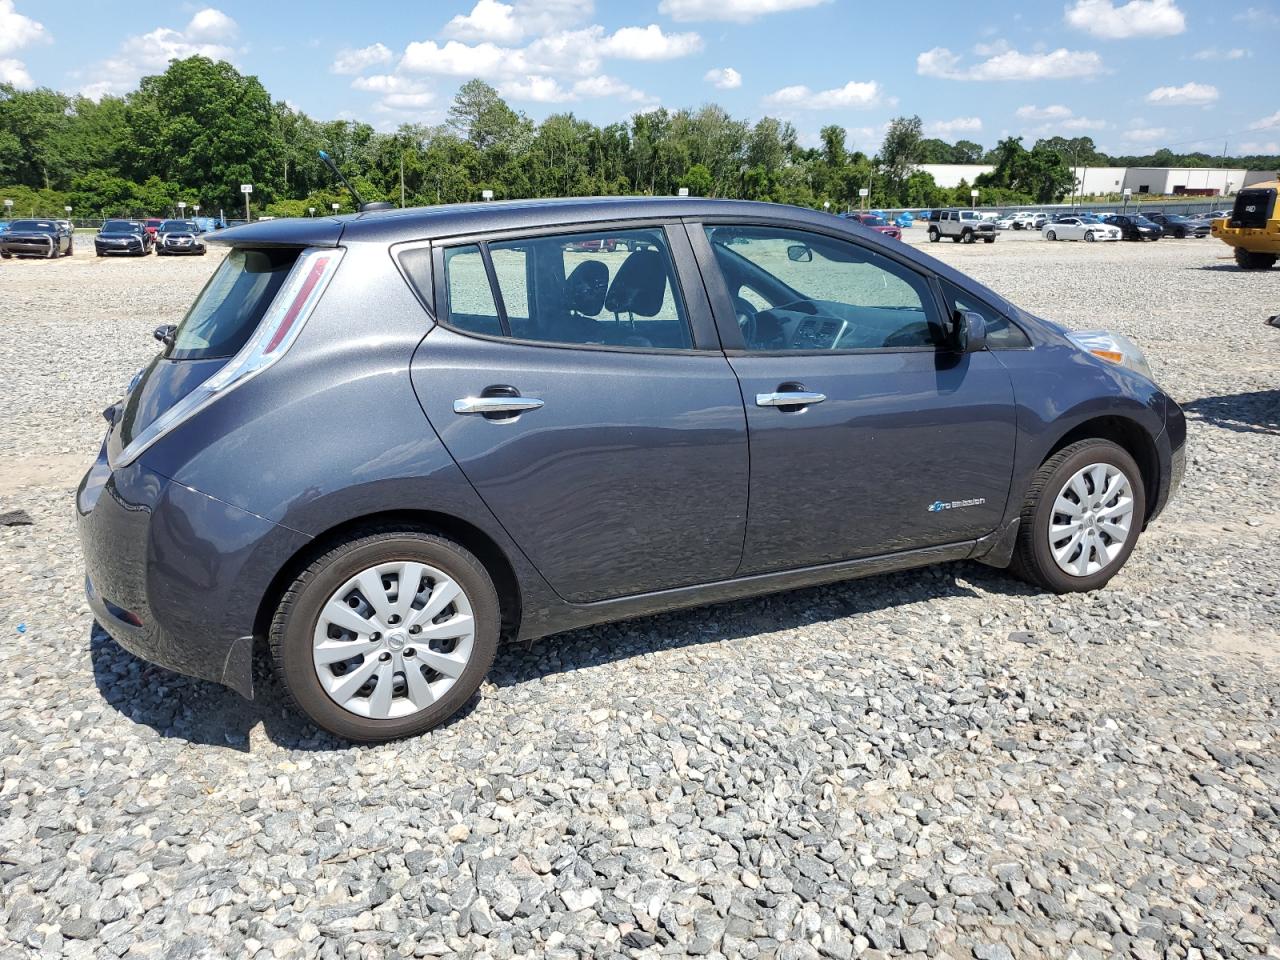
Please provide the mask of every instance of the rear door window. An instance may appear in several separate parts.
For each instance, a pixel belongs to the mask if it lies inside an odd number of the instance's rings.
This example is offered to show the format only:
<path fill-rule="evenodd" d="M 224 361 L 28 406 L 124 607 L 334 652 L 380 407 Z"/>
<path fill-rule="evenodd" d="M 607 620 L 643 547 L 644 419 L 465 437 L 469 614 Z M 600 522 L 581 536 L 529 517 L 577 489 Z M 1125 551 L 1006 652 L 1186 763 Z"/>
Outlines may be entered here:
<path fill-rule="evenodd" d="M 197 360 L 231 357 L 247 342 L 283 284 L 298 256 L 297 249 L 258 250 L 235 248 L 226 256 L 179 325 L 165 357 L 171 360 Z"/>
<path fill-rule="evenodd" d="M 533 237 L 446 249 L 444 257 L 450 326 L 463 331 L 548 343 L 664 350 L 692 348 L 693 340 L 663 228 L 623 230 Z M 492 267 L 493 288 L 484 262 L 486 254 Z"/>

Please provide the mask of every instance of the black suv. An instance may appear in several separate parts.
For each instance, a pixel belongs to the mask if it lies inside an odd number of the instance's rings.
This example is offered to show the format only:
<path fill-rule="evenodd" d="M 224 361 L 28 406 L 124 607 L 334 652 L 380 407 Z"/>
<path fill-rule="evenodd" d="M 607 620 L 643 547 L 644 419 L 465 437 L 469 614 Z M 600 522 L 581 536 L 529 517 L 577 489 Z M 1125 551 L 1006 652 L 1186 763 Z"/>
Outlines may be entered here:
<path fill-rule="evenodd" d="M 1147 240 L 1158 241 L 1163 235 L 1163 230 L 1159 225 L 1141 215 L 1122 215 L 1109 215 L 1104 219 L 1105 223 L 1118 227 L 1121 231 L 1122 240 L 1139 241 Z"/>

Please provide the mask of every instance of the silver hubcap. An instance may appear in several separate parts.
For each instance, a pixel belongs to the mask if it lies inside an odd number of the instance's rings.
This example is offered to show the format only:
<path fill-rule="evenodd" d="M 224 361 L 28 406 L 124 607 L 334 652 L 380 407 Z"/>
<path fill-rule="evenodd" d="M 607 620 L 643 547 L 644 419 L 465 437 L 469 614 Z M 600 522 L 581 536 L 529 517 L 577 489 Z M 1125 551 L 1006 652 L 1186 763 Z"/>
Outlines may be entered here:
<path fill-rule="evenodd" d="M 1079 577 L 1095 574 L 1109 566 L 1122 551 L 1131 534 L 1134 509 L 1133 493 L 1129 479 L 1117 466 L 1098 462 L 1085 467 L 1074 474 L 1057 495 L 1049 527 L 1049 546 L 1057 565 L 1068 574 Z"/>
<path fill-rule="evenodd" d="M 313 662 L 321 686 L 335 703 L 349 712 L 372 719 L 399 719 L 430 707 L 453 686 L 468 664 L 474 644 L 475 628 L 471 605 L 463 589 L 445 573 L 428 565 L 409 561 L 393 561 L 369 568 L 352 577 L 330 596 L 320 614 L 313 637 Z"/>

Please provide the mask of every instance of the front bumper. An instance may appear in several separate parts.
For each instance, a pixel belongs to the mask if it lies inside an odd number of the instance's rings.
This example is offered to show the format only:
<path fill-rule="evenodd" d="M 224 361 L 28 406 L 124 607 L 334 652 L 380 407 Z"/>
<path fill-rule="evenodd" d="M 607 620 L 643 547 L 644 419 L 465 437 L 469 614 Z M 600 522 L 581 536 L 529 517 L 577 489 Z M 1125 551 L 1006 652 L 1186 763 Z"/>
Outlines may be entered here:
<path fill-rule="evenodd" d="M 95 250 L 99 255 L 116 254 L 135 255 L 146 252 L 146 245 L 141 241 L 137 241 L 120 244 L 95 240 Z"/>
<path fill-rule="evenodd" d="M 253 697 L 252 658 L 257 611 L 276 573 L 310 538 L 152 472 L 139 462 L 113 472 L 107 463 L 105 444 L 76 492 L 78 530 L 85 557 L 87 598 L 95 617 L 108 634 L 133 655 L 179 673 L 224 684 L 247 697 Z"/>
<path fill-rule="evenodd" d="M 160 249 L 166 254 L 185 254 L 196 255 L 203 254 L 206 248 L 203 244 L 197 243 L 180 244 L 166 242 L 160 245 Z"/>
<path fill-rule="evenodd" d="M 48 257 L 52 251 L 57 249 L 57 241 L 50 237 L 36 238 L 15 238 L 7 237 L 0 241 L 0 253 L 6 253 L 16 256 L 35 256 Z"/>
<path fill-rule="evenodd" d="M 1159 480 L 1153 503 L 1148 513 L 1147 522 L 1154 520 L 1165 508 L 1181 486 L 1186 471 L 1186 442 L 1187 432 L 1185 416 L 1181 408 L 1173 399 L 1165 396 L 1165 428 L 1156 439 L 1156 451 L 1159 464 Z"/>

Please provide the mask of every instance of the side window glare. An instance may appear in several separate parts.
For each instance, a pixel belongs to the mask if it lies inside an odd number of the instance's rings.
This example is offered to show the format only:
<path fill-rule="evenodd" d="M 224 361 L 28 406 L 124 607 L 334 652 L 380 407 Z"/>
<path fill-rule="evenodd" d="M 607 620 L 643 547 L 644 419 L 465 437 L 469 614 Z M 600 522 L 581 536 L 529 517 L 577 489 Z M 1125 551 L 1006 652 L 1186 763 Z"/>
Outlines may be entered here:
<path fill-rule="evenodd" d="M 927 277 L 872 249 L 823 234 L 784 228 L 728 225 L 704 227 L 732 298 L 748 352 L 934 348 L 946 340 Z"/>
<path fill-rule="evenodd" d="M 494 336 L 502 335 L 502 328 L 495 300 L 479 245 L 471 245 L 446 249 L 444 254 L 445 272 L 447 280 L 448 310 L 450 324 L 460 330 Z"/>
<path fill-rule="evenodd" d="M 949 307 L 953 313 L 957 311 L 978 313 L 983 316 L 986 326 L 986 341 L 989 349 L 1026 349 L 1030 347 L 1030 342 L 1027 336 L 1019 327 L 990 305 L 968 293 L 949 281 L 939 277 Z"/>

